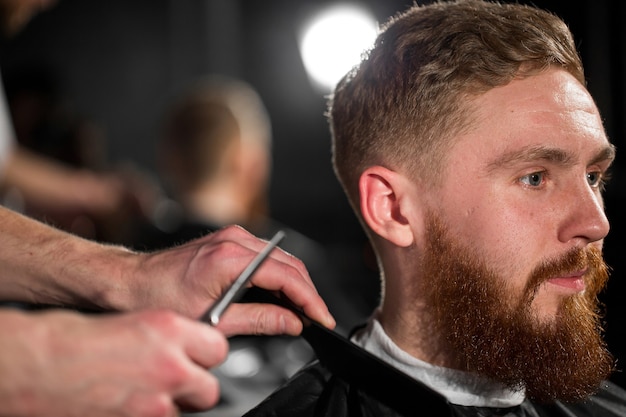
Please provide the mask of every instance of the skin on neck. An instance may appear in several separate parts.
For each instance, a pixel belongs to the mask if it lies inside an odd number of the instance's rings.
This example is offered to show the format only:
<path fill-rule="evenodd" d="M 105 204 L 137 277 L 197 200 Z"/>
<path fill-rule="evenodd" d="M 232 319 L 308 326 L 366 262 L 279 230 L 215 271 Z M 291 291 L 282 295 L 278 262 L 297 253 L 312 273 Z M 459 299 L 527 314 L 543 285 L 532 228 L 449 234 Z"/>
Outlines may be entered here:
<path fill-rule="evenodd" d="M 209 177 L 191 184 L 185 181 L 186 176 L 178 174 L 185 169 L 178 167 L 172 171 L 175 185 L 174 189 L 179 191 L 177 197 L 189 214 L 194 218 L 200 220 L 205 220 L 212 224 L 221 225 L 236 223 L 246 227 L 258 217 L 258 206 L 259 196 L 266 192 L 264 188 L 266 181 L 265 165 L 256 163 L 253 157 L 257 154 L 247 148 L 239 147 L 239 141 L 233 141 L 230 147 L 224 151 L 217 170 Z"/>
<path fill-rule="evenodd" d="M 219 224 L 228 224 L 232 223 L 245 224 L 251 216 L 250 209 L 250 205 L 247 201 L 249 197 L 241 194 L 238 187 L 230 181 L 214 181 L 204 184 L 188 192 L 183 198 L 185 208 L 190 212 L 193 217 L 200 219 L 206 219 L 212 223 Z"/>
<path fill-rule="evenodd" d="M 384 292 L 378 318 L 387 335 L 403 350 L 414 357 L 437 366 L 456 368 L 460 367 L 460 362 L 454 353 L 439 336 L 433 325 L 433 320 L 428 302 L 419 295 L 425 293 L 418 289 L 409 291 L 406 289 L 418 287 L 423 278 L 415 276 L 415 271 L 421 270 L 419 261 L 421 257 L 415 245 L 405 248 L 388 245 L 384 248 L 383 267 L 387 275 L 395 277 L 384 281 Z"/>
<path fill-rule="evenodd" d="M 424 250 L 426 243 L 426 212 L 428 208 L 437 207 L 436 193 L 430 184 L 424 184 L 418 179 L 399 168 L 393 170 L 380 166 L 374 166 L 367 169 L 361 176 L 359 184 L 361 213 L 365 224 L 371 228 L 368 232 L 379 262 L 383 292 L 378 318 L 386 333 L 400 348 L 414 357 L 436 365 L 454 367 L 457 362 L 454 353 L 438 337 L 433 325 L 434 321 L 431 306 L 426 298 L 424 286 L 428 284 L 428 277 L 422 277 Z"/>

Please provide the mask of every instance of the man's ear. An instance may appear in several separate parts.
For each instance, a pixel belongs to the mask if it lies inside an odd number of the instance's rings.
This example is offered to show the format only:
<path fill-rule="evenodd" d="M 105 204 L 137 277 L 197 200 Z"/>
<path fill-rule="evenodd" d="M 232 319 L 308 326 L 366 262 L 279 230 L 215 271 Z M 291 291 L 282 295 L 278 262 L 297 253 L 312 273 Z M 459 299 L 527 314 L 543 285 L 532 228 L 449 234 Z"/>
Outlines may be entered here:
<path fill-rule="evenodd" d="M 400 247 L 407 247 L 415 241 L 408 215 L 412 207 L 412 203 L 408 196 L 409 191 L 407 179 L 400 174 L 380 166 L 372 166 L 365 170 L 361 175 L 359 180 L 360 206 L 362 216 L 367 225 L 378 235 Z"/>

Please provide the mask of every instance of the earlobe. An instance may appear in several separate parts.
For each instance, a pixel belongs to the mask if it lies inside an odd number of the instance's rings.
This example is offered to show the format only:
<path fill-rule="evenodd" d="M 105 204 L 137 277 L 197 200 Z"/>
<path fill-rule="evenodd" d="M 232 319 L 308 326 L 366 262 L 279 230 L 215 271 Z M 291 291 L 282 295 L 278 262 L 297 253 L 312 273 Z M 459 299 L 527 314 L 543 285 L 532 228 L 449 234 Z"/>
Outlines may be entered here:
<path fill-rule="evenodd" d="M 406 247 L 414 243 L 414 236 L 407 213 L 409 203 L 405 197 L 405 184 L 402 175 L 381 166 L 374 166 L 365 170 L 359 179 L 360 201 L 361 214 L 366 223 L 376 234 L 398 246 Z"/>

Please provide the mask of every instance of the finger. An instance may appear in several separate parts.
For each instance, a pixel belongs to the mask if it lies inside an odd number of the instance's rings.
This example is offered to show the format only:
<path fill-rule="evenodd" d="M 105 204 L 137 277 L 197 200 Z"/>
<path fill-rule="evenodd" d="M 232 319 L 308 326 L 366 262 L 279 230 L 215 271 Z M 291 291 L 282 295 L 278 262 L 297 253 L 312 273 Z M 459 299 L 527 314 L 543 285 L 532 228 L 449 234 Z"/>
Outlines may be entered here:
<path fill-rule="evenodd" d="M 252 279 L 253 284 L 261 288 L 278 291 L 283 291 L 286 296 L 299 307 L 303 308 L 311 318 L 329 327 L 333 327 L 335 322 L 317 291 L 303 263 L 298 259 L 278 248 L 272 251 L 272 255 L 261 265 Z M 265 247 L 266 243 L 251 235 L 244 230 L 236 227 L 229 227 L 218 232 L 222 237 L 214 237 L 205 254 L 209 258 L 222 259 L 222 265 L 227 268 L 222 272 L 234 279 L 253 258 L 257 253 Z M 221 286 L 214 289 L 216 298 L 223 291 L 230 281 L 220 280 Z M 219 246 L 215 243 L 219 241 Z"/>
<path fill-rule="evenodd" d="M 188 383 L 181 387 L 174 395 L 174 400 L 177 406 L 184 411 L 200 411 L 212 408 L 219 403 L 220 395 L 219 380 L 209 372 L 197 366 L 192 366 L 188 372 Z"/>
<path fill-rule="evenodd" d="M 303 263 L 298 259 L 279 248 L 272 251 L 270 256 L 260 267 L 252 279 L 253 285 L 273 291 L 280 291 L 298 307 L 303 309 L 306 315 L 312 319 L 330 328 L 334 328 L 336 324 L 326 305 L 317 292 L 313 283 Z M 231 267 L 242 265 L 242 257 L 246 258 L 246 265 L 260 251 L 264 248 L 267 243 L 257 238 L 238 226 L 230 226 L 212 234 L 209 238 L 214 249 L 216 242 L 221 242 L 220 253 L 212 253 L 220 259 L 230 260 Z M 243 254 L 247 248 L 250 252 Z"/>
<path fill-rule="evenodd" d="M 314 288 L 314 284 L 304 263 L 298 258 L 282 249 L 283 248 L 278 247 L 270 254 L 270 258 L 274 259 L 287 265 L 295 269 L 298 273 L 310 286 Z"/>
<path fill-rule="evenodd" d="M 228 336 L 245 334 L 256 335 L 277 335 L 284 334 L 296 336 L 302 332 L 303 325 L 298 315 L 291 311 L 277 305 L 269 304 L 246 303 L 244 304 L 233 304 L 221 319 L 217 328 Z"/>
<path fill-rule="evenodd" d="M 164 392 L 159 393 L 144 391 L 136 391 L 127 397 L 123 407 L 124 414 L 134 416 L 159 417 L 178 417 L 180 414 L 170 395 Z"/>
<path fill-rule="evenodd" d="M 297 307 L 302 309 L 307 317 L 329 328 L 334 328 L 336 323 L 323 300 L 317 292 L 314 286 L 309 285 L 298 277 L 290 266 L 282 263 L 275 262 L 271 262 L 261 266 L 251 281 L 253 285 L 272 291 L 277 291 L 282 293 Z"/>
<path fill-rule="evenodd" d="M 216 285 L 212 285 L 215 298 L 226 288 L 267 245 L 267 242 L 255 237 L 240 227 L 231 226 L 207 236 L 188 243 L 196 248 L 197 259 L 192 270 L 196 273 L 206 270 L 208 264 L 215 270 L 218 266 L 219 272 L 213 274 L 224 279 L 211 280 Z M 274 248 L 263 264 L 273 265 L 280 271 L 286 270 L 285 266 L 289 266 L 290 273 L 295 274 L 294 277 L 305 282 L 313 289 L 314 285 L 303 263 L 298 259 L 279 248 Z"/>
<path fill-rule="evenodd" d="M 234 243 L 243 248 L 250 250 L 251 254 L 245 254 L 245 256 L 250 256 L 250 261 L 258 252 L 262 251 L 268 242 L 253 235 L 241 227 L 235 225 L 224 228 L 207 236 L 206 239 L 213 244 L 222 243 Z M 314 285 L 304 264 L 297 258 L 279 247 L 276 247 L 269 255 L 268 260 L 274 260 L 289 265 L 294 268 L 301 277 L 313 287 Z M 286 239 L 290 238 L 286 235 Z"/>
<path fill-rule="evenodd" d="M 219 365 L 226 359 L 228 352 L 228 341 L 222 332 L 204 323 L 195 321 L 188 321 L 188 327 L 185 332 L 184 347 L 185 354 L 196 364 L 204 369 L 209 369 Z"/>
<path fill-rule="evenodd" d="M 185 378 L 174 387 L 173 397 L 176 404 L 186 410 L 198 411 L 207 409 L 215 406 L 219 400 L 219 384 L 217 379 L 206 370 L 221 364 L 225 360 L 228 353 L 228 343 L 223 333 L 212 327 L 200 322 L 185 319 L 181 325 L 183 350 L 187 358 L 183 363 Z"/>

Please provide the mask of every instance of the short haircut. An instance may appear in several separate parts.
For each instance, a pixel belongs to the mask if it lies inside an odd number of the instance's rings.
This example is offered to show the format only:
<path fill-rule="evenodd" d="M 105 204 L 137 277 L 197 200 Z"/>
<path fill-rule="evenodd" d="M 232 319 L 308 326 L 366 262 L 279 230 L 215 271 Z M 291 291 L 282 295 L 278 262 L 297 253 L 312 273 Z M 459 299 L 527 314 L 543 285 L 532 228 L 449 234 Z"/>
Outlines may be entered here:
<path fill-rule="evenodd" d="M 214 178 L 227 152 L 236 144 L 247 146 L 251 144 L 258 144 L 269 152 L 271 147 L 271 129 L 268 113 L 257 92 L 252 86 L 243 81 L 223 76 L 212 75 L 195 82 L 182 93 L 170 110 L 166 119 L 162 144 L 165 156 L 179 161 L 175 174 L 178 178 L 178 182 L 192 188 Z"/>
<path fill-rule="evenodd" d="M 177 162 L 176 174 L 180 183 L 193 188 L 212 178 L 216 173 L 227 150 L 239 141 L 240 132 L 237 120 L 229 108 L 221 101 L 199 95 L 189 95 L 179 102 L 170 113 L 166 123 L 165 134 L 162 142 L 163 152 L 167 158 L 174 158 Z"/>
<path fill-rule="evenodd" d="M 533 75 L 552 67 L 563 68 L 585 86 L 582 63 L 567 25 L 554 14 L 533 7 L 516 4 L 503 4 L 479 0 L 460 0 L 449 2 L 439 2 L 423 6 L 416 5 L 392 18 L 383 27 L 373 47 L 358 65 L 339 82 L 329 102 L 328 114 L 332 136 L 333 165 L 336 173 L 358 214 L 358 183 L 360 175 L 368 166 L 381 165 L 393 169 L 401 169 L 435 183 L 453 137 L 464 131 L 471 121 L 470 99 L 495 87 L 505 85 L 517 78 Z"/>

